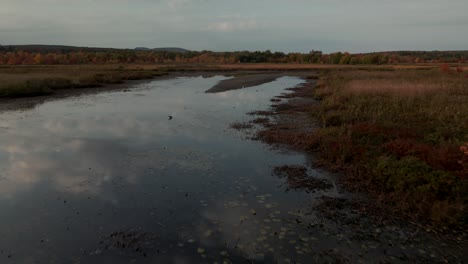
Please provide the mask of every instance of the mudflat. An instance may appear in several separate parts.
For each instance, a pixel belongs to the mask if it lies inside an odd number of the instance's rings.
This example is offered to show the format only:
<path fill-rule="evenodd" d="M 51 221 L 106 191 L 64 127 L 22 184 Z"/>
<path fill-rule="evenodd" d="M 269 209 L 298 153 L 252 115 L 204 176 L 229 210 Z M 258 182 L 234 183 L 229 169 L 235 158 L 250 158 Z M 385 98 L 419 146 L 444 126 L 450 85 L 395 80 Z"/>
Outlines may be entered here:
<path fill-rule="evenodd" d="M 281 73 L 260 73 L 245 75 L 235 76 L 234 78 L 221 81 L 216 85 L 210 89 L 205 92 L 207 93 L 217 93 L 226 91 L 239 89 L 251 87 L 271 82 L 285 75 L 284 73 Z"/>

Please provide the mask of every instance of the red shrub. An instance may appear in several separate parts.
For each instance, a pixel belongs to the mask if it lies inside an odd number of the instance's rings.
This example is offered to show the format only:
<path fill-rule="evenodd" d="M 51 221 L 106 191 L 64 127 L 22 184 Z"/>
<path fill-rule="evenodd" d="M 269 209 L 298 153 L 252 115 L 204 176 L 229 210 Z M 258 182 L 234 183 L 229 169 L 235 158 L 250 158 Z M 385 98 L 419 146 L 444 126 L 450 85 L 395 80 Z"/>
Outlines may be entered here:
<path fill-rule="evenodd" d="M 366 135 L 374 135 L 379 134 L 384 132 L 384 129 L 374 124 L 366 123 L 354 123 L 356 124 L 352 124 L 349 128 L 352 132 L 353 133 L 361 134 Z"/>
<path fill-rule="evenodd" d="M 451 71 L 450 66 L 446 63 L 444 63 L 440 65 L 440 71 L 444 73 L 451 73 Z"/>
<path fill-rule="evenodd" d="M 411 155 L 414 151 L 415 146 L 415 142 L 413 140 L 407 139 L 397 139 L 391 141 L 384 145 L 384 149 L 388 152 L 400 158 L 403 157 Z"/>
<path fill-rule="evenodd" d="M 460 147 L 460 151 L 462 154 L 462 156 L 458 162 L 463 168 L 463 172 L 459 173 L 460 177 L 467 178 L 468 178 L 468 143 L 466 143 Z"/>
<path fill-rule="evenodd" d="M 393 140 L 384 145 L 384 150 L 400 158 L 407 156 L 414 156 L 434 168 L 446 171 L 457 172 L 463 171 L 463 165 L 459 162 L 463 157 L 463 153 L 459 151 L 458 147 L 454 145 L 447 145 L 435 146 L 409 139 L 403 139 L 405 138 Z"/>

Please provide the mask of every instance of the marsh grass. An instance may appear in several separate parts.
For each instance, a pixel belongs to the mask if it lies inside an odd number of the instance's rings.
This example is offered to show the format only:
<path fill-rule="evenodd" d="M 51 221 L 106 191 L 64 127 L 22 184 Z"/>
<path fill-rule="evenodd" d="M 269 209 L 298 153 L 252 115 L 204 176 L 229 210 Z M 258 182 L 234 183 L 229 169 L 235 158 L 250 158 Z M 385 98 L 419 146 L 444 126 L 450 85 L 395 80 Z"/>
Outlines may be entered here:
<path fill-rule="evenodd" d="M 18 97 L 44 95 L 52 94 L 55 90 L 100 87 L 107 84 L 115 84 L 122 83 L 127 80 L 135 80 L 148 79 L 163 75 L 165 72 L 156 67 L 141 66 L 120 66 L 98 65 L 85 65 L 83 66 L 6 66 L 0 67 L 0 97 Z"/>
<path fill-rule="evenodd" d="M 407 69 L 384 72 L 362 71 L 330 71 L 322 77 L 315 91 L 315 96 L 319 101 L 319 106 L 309 113 L 319 122 L 321 127 L 314 134 L 309 148 L 317 153 L 324 165 L 345 172 L 348 183 L 356 189 L 369 191 L 385 202 L 399 208 L 412 218 L 445 225 L 468 224 L 467 206 L 468 202 L 468 174 L 466 153 L 462 152 L 468 141 L 468 80 L 461 74 L 445 74 L 435 70 L 416 71 Z"/>
<path fill-rule="evenodd" d="M 258 71 L 299 71 L 301 72 L 313 70 L 329 71 L 338 69 L 344 71 L 348 71 L 366 70 L 370 69 L 383 72 L 398 69 L 413 69 L 424 70 L 434 68 L 434 65 L 383 65 L 379 66 L 347 65 L 303 64 L 276 64 L 272 63 L 244 64 L 182 64 L 157 64 L 153 65 L 149 64 L 113 65 L 30 65 L 0 66 L 0 97 L 18 97 L 50 94 L 59 89 L 69 89 L 93 87 L 99 87 L 106 84 L 112 84 L 121 83 L 127 80 L 134 80 L 147 79 L 164 74 L 168 72 L 199 72 L 203 71 L 207 72 Z M 306 78 L 313 79 L 317 77 L 311 74 Z M 64 85 L 66 79 L 68 84 Z"/>

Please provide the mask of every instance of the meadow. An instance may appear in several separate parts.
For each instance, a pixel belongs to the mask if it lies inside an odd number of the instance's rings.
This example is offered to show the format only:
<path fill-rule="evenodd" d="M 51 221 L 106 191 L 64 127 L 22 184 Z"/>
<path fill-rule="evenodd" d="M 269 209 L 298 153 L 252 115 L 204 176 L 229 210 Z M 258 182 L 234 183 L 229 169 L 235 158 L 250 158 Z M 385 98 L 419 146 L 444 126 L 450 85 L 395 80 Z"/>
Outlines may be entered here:
<path fill-rule="evenodd" d="M 464 72 L 442 69 L 402 69 L 387 71 L 364 70 L 358 71 L 346 71 L 332 70 L 323 74 L 312 96 L 319 102 L 308 110 L 310 117 L 317 122 L 318 128 L 306 141 L 307 149 L 317 155 L 322 165 L 345 174 L 345 181 L 351 188 L 371 193 L 378 199 L 415 220 L 447 226 L 467 223 L 468 183 L 468 77 Z"/>

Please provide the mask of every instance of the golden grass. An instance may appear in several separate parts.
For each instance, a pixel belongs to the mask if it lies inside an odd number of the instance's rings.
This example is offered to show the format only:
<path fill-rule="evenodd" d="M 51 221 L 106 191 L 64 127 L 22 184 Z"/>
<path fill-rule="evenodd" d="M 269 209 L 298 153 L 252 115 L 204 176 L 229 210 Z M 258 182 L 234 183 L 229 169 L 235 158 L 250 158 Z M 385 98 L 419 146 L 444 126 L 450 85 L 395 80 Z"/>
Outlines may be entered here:
<path fill-rule="evenodd" d="M 390 94 L 404 96 L 415 96 L 447 90 L 454 88 L 443 83 L 435 83 L 427 81 L 406 81 L 402 79 L 398 79 L 394 80 L 355 80 L 348 82 L 344 89 L 346 93 L 359 94 L 363 93 L 368 94 Z"/>
<path fill-rule="evenodd" d="M 452 75 L 439 73 L 436 69 L 413 70 L 409 68 L 404 70 L 384 71 L 355 71 L 341 72 L 335 76 L 336 78 L 344 80 L 342 90 L 343 94 L 387 94 L 401 96 L 418 96 L 444 92 L 456 91 L 463 88 L 466 83 L 463 74 Z"/>

